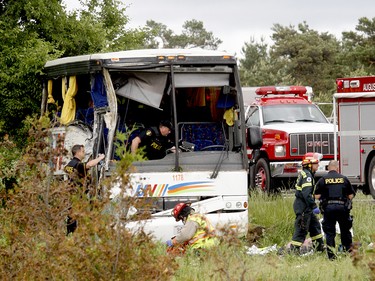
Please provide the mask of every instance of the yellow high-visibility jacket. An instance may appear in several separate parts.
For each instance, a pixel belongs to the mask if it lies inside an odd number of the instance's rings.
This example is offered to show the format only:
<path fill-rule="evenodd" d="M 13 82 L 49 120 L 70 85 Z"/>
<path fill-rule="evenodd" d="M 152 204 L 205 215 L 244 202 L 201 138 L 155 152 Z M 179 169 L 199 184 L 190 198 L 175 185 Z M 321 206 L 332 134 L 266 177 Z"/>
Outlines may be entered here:
<path fill-rule="evenodd" d="M 188 242 L 192 249 L 206 248 L 214 246 L 218 244 L 218 240 L 216 236 L 215 235 L 215 229 L 206 217 L 200 214 L 193 214 L 188 216 L 187 221 L 193 221 L 197 223 L 198 224 L 198 228 L 196 232 L 192 238 L 188 241 Z"/>

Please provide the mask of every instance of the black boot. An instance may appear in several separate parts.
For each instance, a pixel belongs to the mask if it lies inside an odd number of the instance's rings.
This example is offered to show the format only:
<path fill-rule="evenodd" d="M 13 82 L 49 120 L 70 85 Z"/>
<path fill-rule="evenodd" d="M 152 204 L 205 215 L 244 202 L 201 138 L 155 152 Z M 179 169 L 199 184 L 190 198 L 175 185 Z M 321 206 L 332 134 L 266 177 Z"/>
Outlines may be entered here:
<path fill-rule="evenodd" d="M 292 246 L 291 244 L 288 252 L 288 253 L 295 254 L 299 255 L 300 253 L 300 246 L 297 246 L 292 244 Z"/>
<path fill-rule="evenodd" d="M 327 249 L 327 253 L 329 260 L 335 260 L 336 258 L 336 256 L 334 252 L 328 247 Z"/>
<path fill-rule="evenodd" d="M 313 242 L 314 248 L 315 248 L 317 252 L 324 252 L 325 250 L 324 243 L 322 238 L 320 238 L 318 239 Z"/>

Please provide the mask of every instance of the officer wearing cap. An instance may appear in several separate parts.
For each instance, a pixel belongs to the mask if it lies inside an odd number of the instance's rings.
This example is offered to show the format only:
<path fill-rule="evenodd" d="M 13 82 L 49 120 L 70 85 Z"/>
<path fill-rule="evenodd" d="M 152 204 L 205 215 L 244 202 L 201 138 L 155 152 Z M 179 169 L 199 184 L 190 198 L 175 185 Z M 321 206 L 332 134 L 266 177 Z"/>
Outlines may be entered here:
<path fill-rule="evenodd" d="M 345 251 L 349 251 L 352 243 L 352 235 L 350 231 L 352 224 L 352 217 L 350 216 L 351 202 L 355 194 L 355 192 L 351 184 L 347 178 L 338 172 L 339 168 L 338 161 L 333 160 L 329 162 L 328 169 L 328 173 L 325 175 L 317 182 L 315 190 L 315 198 L 320 200 L 320 206 L 323 212 L 323 223 L 322 221 L 323 230 L 326 235 L 326 242 L 328 247 L 327 252 L 329 259 L 335 259 L 336 256 L 332 250 L 335 246 L 336 226 L 336 222 L 338 222 L 340 227 L 341 240 L 344 250 Z"/>
<path fill-rule="evenodd" d="M 136 137 L 132 140 L 131 147 L 131 152 L 134 154 L 140 146 L 144 147 L 145 156 L 150 160 L 159 159 L 164 158 L 166 154 L 167 149 L 173 149 L 170 151 L 174 151 L 174 146 L 168 136 L 171 132 L 173 128 L 172 123 L 167 120 L 161 120 L 158 127 L 151 127 L 144 130 Z"/>
<path fill-rule="evenodd" d="M 302 169 L 298 175 L 295 187 L 296 188 L 295 197 L 293 208 L 296 216 L 294 228 L 294 232 L 291 243 L 291 250 L 294 252 L 299 252 L 302 245 L 305 240 L 308 232 L 310 234 L 313 244 L 317 251 L 323 251 L 324 247 L 323 236 L 321 232 L 321 227 L 316 215 L 319 211 L 314 199 L 313 194 L 315 182 L 314 181 L 314 175 L 319 166 L 319 161 L 322 155 L 317 153 L 306 153 L 302 161 Z"/>

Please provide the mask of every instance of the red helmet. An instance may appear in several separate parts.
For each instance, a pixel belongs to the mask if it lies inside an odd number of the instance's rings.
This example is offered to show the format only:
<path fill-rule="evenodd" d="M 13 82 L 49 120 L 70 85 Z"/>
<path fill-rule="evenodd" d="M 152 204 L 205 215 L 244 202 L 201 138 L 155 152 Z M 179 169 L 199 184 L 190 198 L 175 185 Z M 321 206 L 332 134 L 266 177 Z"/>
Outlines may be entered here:
<path fill-rule="evenodd" d="M 319 153 L 317 153 L 309 152 L 304 155 L 302 162 L 302 166 L 304 166 L 310 164 L 318 164 L 323 155 Z"/>
<path fill-rule="evenodd" d="M 183 203 L 180 203 L 176 204 L 172 211 L 172 216 L 177 220 L 175 221 L 179 221 L 180 220 L 179 216 L 182 210 L 186 207 L 190 205 L 191 204 Z"/>

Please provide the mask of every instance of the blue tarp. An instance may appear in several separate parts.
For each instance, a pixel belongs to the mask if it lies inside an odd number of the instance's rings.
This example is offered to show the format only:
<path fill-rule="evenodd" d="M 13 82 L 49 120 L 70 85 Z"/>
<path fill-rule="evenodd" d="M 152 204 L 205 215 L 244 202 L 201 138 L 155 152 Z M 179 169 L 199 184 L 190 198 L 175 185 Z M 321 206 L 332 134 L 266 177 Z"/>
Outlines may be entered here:
<path fill-rule="evenodd" d="M 94 75 L 94 80 L 92 84 L 91 91 L 91 95 L 94 105 L 95 108 L 105 107 L 108 106 L 107 96 L 105 87 L 103 75 L 100 73 Z"/>

